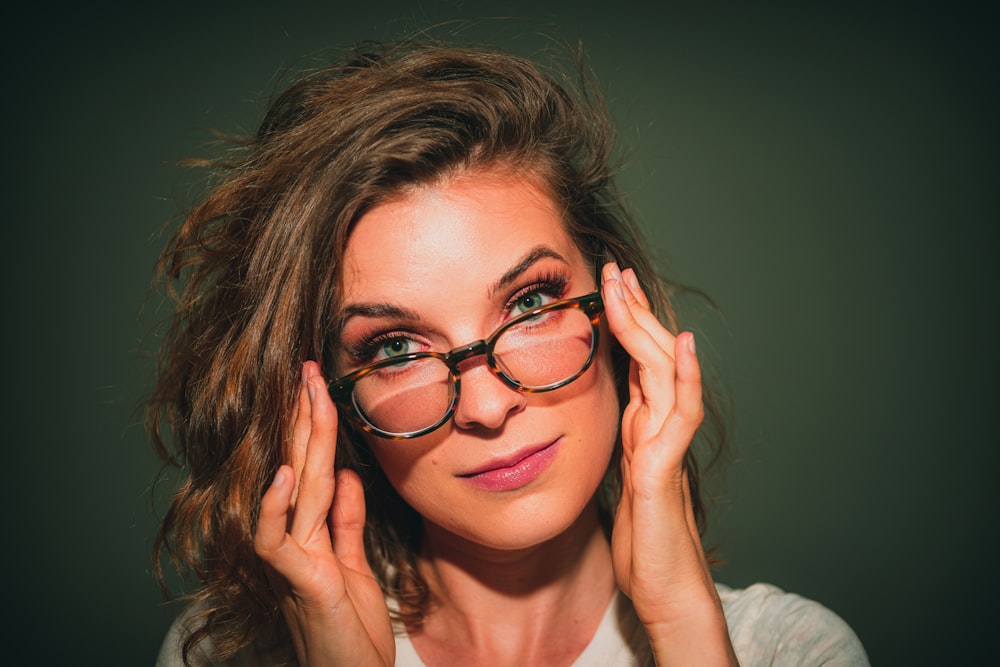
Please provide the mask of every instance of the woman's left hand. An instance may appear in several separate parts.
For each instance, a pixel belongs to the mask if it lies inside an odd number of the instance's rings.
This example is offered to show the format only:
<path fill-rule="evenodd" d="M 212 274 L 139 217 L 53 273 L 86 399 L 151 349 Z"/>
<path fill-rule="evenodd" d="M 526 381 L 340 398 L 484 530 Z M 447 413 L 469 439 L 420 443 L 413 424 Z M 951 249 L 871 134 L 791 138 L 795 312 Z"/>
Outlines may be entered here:
<path fill-rule="evenodd" d="M 658 664 L 737 665 L 721 605 L 703 549 L 694 516 L 684 458 L 703 419 L 701 370 L 690 331 L 674 336 L 655 317 L 633 271 L 608 264 L 603 269 L 602 293 L 609 329 L 632 359 L 629 374 L 629 401 L 622 416 L 622 495 L 615 519 L 612 541 L 613 564 L 618 585 L 630 599 L 650 638 Z"/>

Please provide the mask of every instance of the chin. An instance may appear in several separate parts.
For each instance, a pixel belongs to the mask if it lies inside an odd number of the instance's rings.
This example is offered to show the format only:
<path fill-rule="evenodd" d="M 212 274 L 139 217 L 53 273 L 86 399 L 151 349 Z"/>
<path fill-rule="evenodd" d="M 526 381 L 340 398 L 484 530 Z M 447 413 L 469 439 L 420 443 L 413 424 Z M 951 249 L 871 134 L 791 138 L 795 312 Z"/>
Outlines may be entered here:
<path fill-rule="evenodd" d="M 485 549 L 509 552 L 530 549 L 546 543 L 564 538 L 572 540 L 578 535 L 586 536 L 593 529 L 601 530 L 592 488 L 589 494 L 578 486 L 573 489 L 555 488 L 506 499 L 502 502 L 489 502 L 485 504 L 470 502 L 452 506 L 441 514 L 429 509 L 423 513 L 430 539 L 462 542 Z M 456 512 L 455 506 L 462 506 L 464 511 Z M 441 520 L 435 520 L 436 513 Z"/>

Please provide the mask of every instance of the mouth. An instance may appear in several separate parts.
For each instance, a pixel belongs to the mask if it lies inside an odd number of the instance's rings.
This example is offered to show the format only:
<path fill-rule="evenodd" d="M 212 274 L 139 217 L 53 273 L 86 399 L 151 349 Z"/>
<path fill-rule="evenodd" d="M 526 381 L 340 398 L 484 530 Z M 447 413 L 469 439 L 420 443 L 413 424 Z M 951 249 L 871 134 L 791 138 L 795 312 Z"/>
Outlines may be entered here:
<path fill-rule="evenodd" d="M 467 473 L 460 474 L 457 476 L 476 488 L 489 491 L 506 491 L 513 490 L 526 486 L 539 477 L 557 456 L 561 438 L 539 446 L 533 446 L 520 451 L 511 456 L 493 460 L 481 467 Z"/>

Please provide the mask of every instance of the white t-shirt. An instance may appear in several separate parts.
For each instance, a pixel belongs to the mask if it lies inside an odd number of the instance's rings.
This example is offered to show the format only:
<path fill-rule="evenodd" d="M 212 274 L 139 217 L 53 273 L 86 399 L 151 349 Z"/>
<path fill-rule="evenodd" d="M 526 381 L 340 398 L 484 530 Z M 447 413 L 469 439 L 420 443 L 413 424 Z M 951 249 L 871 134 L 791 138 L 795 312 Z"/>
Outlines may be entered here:
<path fill-rule="evenodd" d="M 734 649 L 742 667 L 806 667 L 822 665 L 826 667 L 869 667 L 869 661 L 860 641 L 851 628 L 833 611 L 818 603 L 767 584 L 758 583 L 743 589 L 733 589 L 717 583 Z M 619 593 L 612 600 L 591 642 L 575 662 L 573 667 L 650 667 L 653 663 L 645 633 L 627 597 Z M 207 640 L 199 648 L 192 664 L 196 667 L 263 667 L 271 662 L 247 650 L 225 663 L 211 660 L 211 644 Z M 164 641 L 156 665 L 160 667 L 182 667 L 179 645 L 183 640 L 186 615 L 182 615 L 173 625 Z M 403 632 L 396 639 L 396 667 L 426 667 Z"/>
<path fill-rule="evenodd" d="M 717 584 L 735 651 L 742 667 L 771 666 L 806 667 L 813 665 L 836 666 L 868 666 L 869 662 L 860 642 L 849 626 L 831 610 L 815 602 L 767 584 L 755 584 L 745 589 L 736 590 Z M 654 664 L 645 632 L 627 597 L 620 592 L 612 600 L 591 642 L 574 663 L 574 667 L 650 667 Z M 396 637 L 396 667 L 425 667 L 406 634 Z"/>

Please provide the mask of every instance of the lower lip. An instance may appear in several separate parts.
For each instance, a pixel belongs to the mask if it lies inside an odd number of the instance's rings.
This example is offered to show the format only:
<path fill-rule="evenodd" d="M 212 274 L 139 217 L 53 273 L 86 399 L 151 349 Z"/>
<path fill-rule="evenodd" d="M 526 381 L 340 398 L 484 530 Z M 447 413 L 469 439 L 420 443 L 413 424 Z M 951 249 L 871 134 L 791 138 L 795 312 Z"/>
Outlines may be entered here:
<path fill-rule="evenodd" d="M 462 478 L 466 482 L 475 488 L 488 491 L 497 492 L 515 490 L 526 486 L 539 477 L 549 466 L 557 455 L 559 444 L 558 440 L 547 447 L 538 451 L 508 467 L 499 468 Z"/>

